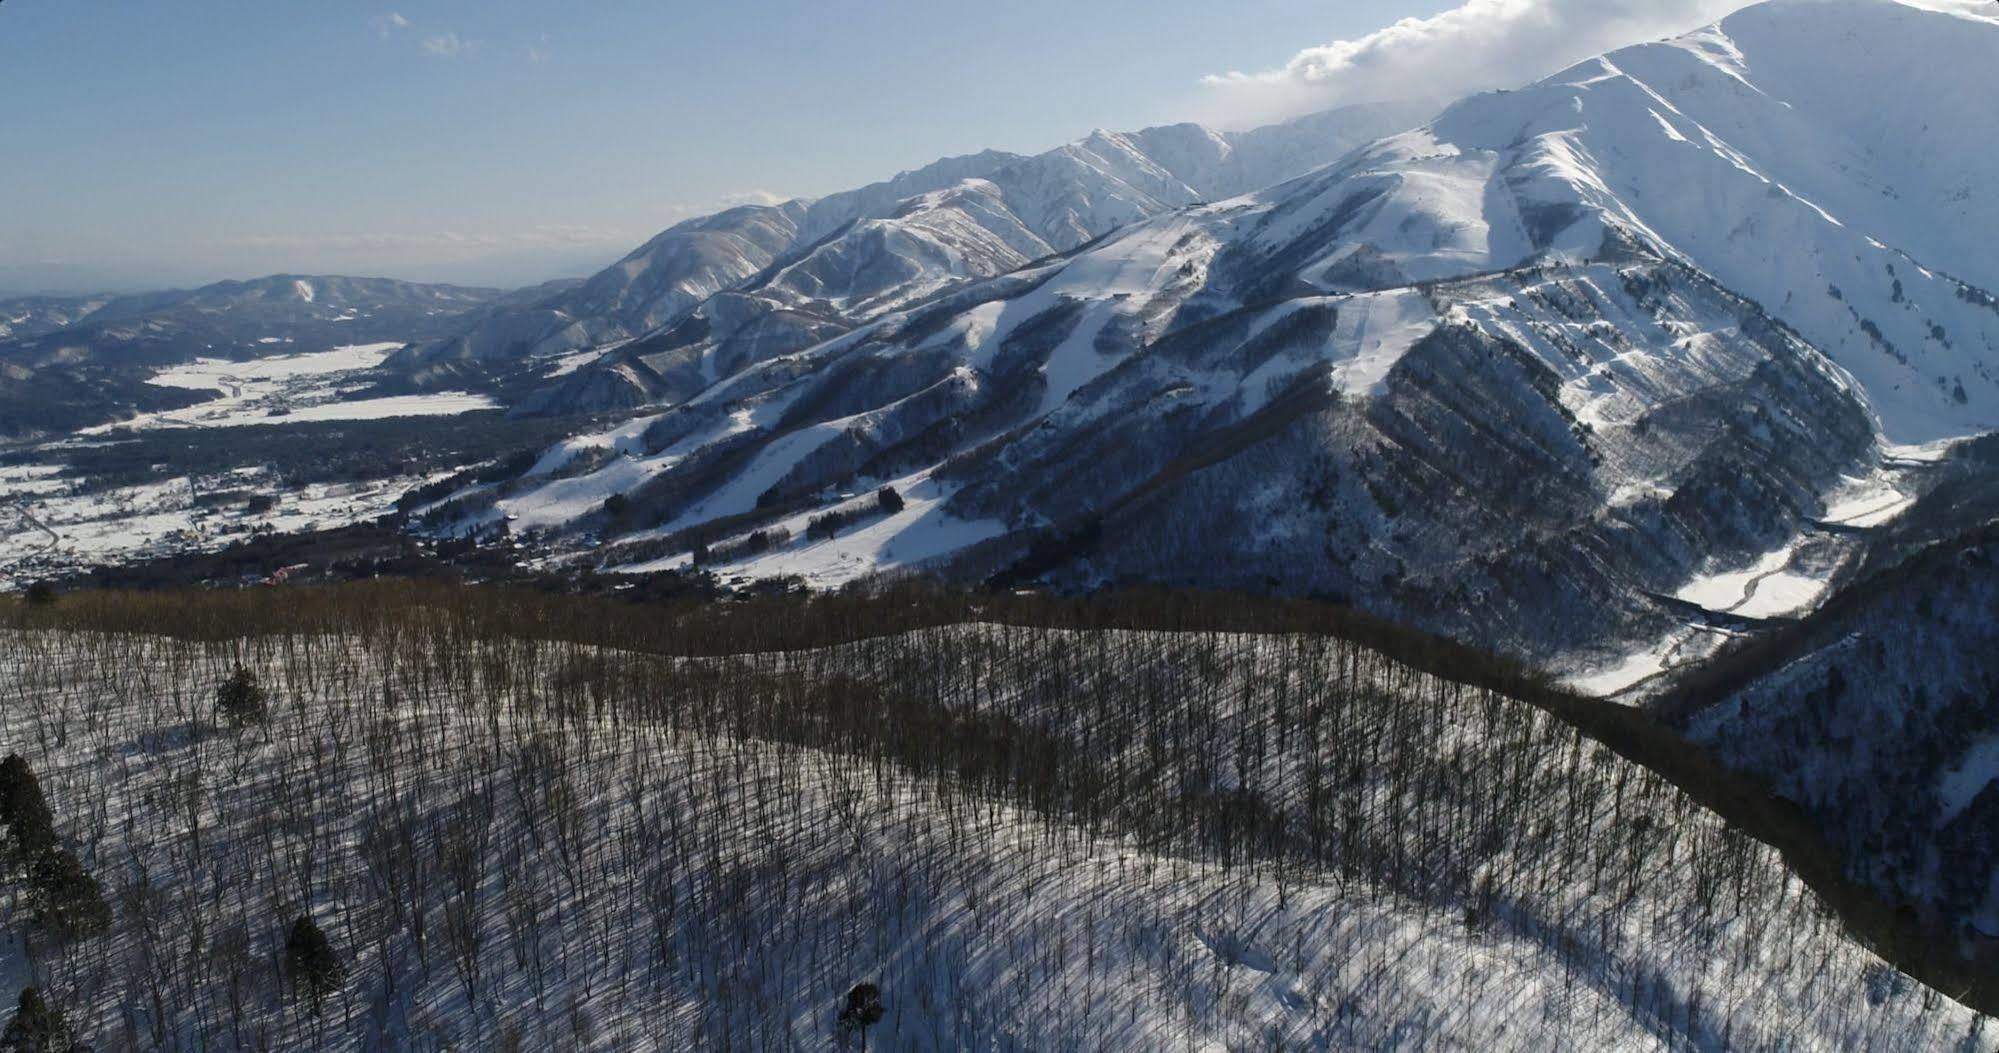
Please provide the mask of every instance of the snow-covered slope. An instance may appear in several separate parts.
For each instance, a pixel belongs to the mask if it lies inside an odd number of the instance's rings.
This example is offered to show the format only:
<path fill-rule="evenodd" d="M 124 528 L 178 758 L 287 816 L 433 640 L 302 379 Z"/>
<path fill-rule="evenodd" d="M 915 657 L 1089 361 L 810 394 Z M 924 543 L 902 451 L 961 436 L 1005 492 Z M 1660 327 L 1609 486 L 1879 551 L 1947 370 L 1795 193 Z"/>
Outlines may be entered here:
<path fill-rule="evenodd" d="M 33 982 L 91 1048 L 556 1049 L 585 1051 L 835 1047 L 845 992 L 876 983 L 885 1009 L 870 1048 L 905 1050 L 1762 1048 L 1991 1051 L 1996 1039 L 1972 1011 L 1866 952 L 1778 856 L 1663 779 L 1521 701 L 1431 675 L 1340 639 L 949 626 L 814 650 L 702 659 L 662 657 L 494 633 L 512 599 L 386 591 L 336 607 L 274 607 L 284 624 L 346 629 L 232 636 L 213 605 L 152 607 L 201 640 L 106 632 L 0 633 L 9 702 L 0 748 L 20 755 L 48 800 L 59 842 L 100 887 L 108 921 L 100 931 L 58 939 L 34 896 L 14 896 L 0 974 L 11 990 Z M 340 965 L 315 1000 L 283 962 L 298 917 L 313 919 Z M 268 693 L 265 720 L 233 728 L 216 709 L 217 686 L 241 668 Z"/>
<path fill-rule="evenodd" d="M 533 529 L 634 542 L 594 556 L 617 567 L 680 566 L 699 553 L 734 574 L 804 574 L 821 585 L 919 562 L 953 575 L 1087 584 L 1128 579 L 1333 593 L 1448 632 L 1543 654 L 1669 630 L 1686 615 L 1676 592 L 1781 549 L 1894 457 L 1887 444 L 1968 435 L 1999 424 L 1999 300 L 1987 292 L 1991 246 L 1935 227 L 1990 227 L 1999 161 L 1974 98 L 1999 64 L 1999 21 L 1978 11 L 1876 0 L 1765 4 L 1686 38 L 1616 52 L 1522 90 L 1466 99 L 1433 122 L 1270 191 L 1166 214 L 996 279 L 951 288 L 852 330 L 807 310 L 749 315 L 786 330 L 774 346 L 733 346 L 708 316 L 735 306 L 734 293 L 610 360 L 633 384 L 671 393 L 671 408 L 614 443 L 582 437 L 512 484 L 469 491 L 432 517 L 445 530 L 506 517 Z M 1893 121 L 1849 112 L 1867 93 L 1898 96 Z M 1925 66 L 1921 92 L 1904 92 L 1908 56 L 1948 56 Z M 875 507 L 872 488 L 907 490 L 899 512 Z M 833 540 L 806 528 L 830 512 L 847 520 Z M 825 341 L 793 355 L 768 352 L 816 335 Z M 778 280 L 739 297 L 778 297 Z M 1809 64 L 1786 47 L 1809 41 Z"/>
<path fill-rule="evenodd" d="M 1931 471 L 1931 486 L 1910 498 L 1901 514 L 1872 538 L 1866 555 L 1823 607 L 1796 624 L 1736 642 L 1713 660 L 1680 674 L 1646 706 L 1680 726 L 1726 763 L 1751 773 L 1806 809 L 1850 864 L 1851 874 L 1918 916 L 1941 920 L 1967 945 L 1999 949 L 1999 621 L 1999 433 L 1959 445 Z"/>
<path fill-rule="evenodd" d="M 57 330 L 76 323 L 102 307 L 115 298 L 108 296 L 82 297 L 40 296 L 0 299 L 0 342 L 25 339 Z"/>
<path fill-rule="evenodd" d="M 1676 41 L 1627 49 L 1505 98 L 1473 100 L 1438 122 L 1434 135 L 1452 148 L 1448 170 L 1462 179 L 1492 161 L 1500 178 L 1488 180 L 1486 261 L 1503 266 L 1528 243 L 1590 253 L 1605 225 L 1682 257 L 1791 325 L 1859 379 L 1891 438 L 1917 443 L 1999 425 L 1999 318 L 1990 289 L 1999 288 L 1999 251 L 1983 233 L 1999 224 L 1999 145 L 1990 111 L 1981 104 L 1999 67 L 1999 14 L 1987 5 L 1953 5 L 1950 13 L 1887 0 L 1778 0 Z M 1396 191 L 1389 209 L 1414 202 Z"/>
<path fill-rule="evenodd" d="M 1999 536 L 1990 527 L 1927 549 L 1891 571 L 1859 582 L 1802 625 L 1727 655 L 1660 700 L 1695 737 L 1730 765 L 1755 774 L 1810 811 L 1830 841 L 1850 859 L 1852 874 L 1922 917 L 1946 920 L 1967 945 L 1999 949 L 1999 623 Z"/>
<path fill-rule="evenodd" d="M 500 313 L 453 340 L 415 349 L 394 364 L 411 384 L 436 386 L 547 363 L 581 349 L 610 347 L 676 322 L 725 289 L 748 294 L 697 319 L 701 342 L 745 344 L 753 327 L 764 349 L 809 347 L 824 325 L 849 326 L 957 281 L 1001 274 L 1161 212 L 1266 186 L 1332 160 L 1353 147 L 1422 118 L 1420 106 L 1352 107 L 1245 133 L 1220 133 L 1189 124 L 1125 133 L 1100 132 L 1042 155 L 1026 157 L 993 151 L 944 160 L 885 182 L 815 200 L 740 208 L 673 227 L 577 289 L 524 310 Z M 531 408 L 571 410 L 685 397 L 688 392 L 671 383 L 654 390 L 635 350 L 618 361 L 558 373 L 558 387 L 534 396 Z"/>

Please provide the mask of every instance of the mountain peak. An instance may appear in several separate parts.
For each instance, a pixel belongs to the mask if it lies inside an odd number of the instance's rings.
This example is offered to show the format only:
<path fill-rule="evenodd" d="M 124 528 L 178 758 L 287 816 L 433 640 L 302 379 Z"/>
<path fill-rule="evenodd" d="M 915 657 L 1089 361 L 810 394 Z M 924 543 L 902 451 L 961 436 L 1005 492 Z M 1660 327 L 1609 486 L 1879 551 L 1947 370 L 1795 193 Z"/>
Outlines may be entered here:
<path fill-rule="evenodd" d="M 1976 80 L 1999 65 L 1995 34 L 1915 5 L 1845 2 L 1823 20 L 1816 6 L 1780 4 L 1674 40 L 1623 49 L 1516 91 L 1465 99 L 1426 125 L 1314 164 L 1299 153 L 1366 112 L 1319 114 L 1277 130 L 1217 134 L 1191 126 L 1089 136 L 818 241 L 575 379 L 576 398 L 615 391 L 657 413 L 616 470 L 522 480 L 480 512 L 559 532 L 601 529 L 573 494 L 601 484 L 627 494 L 638 536 L 589 555 L 617 568 L 682 566 L 696 545 L 727 547 L 762 529 L 801 540 L 730 564 L 750 576 L 797 573 L 826 586 L 918 560 L 945 574 L 995 573 L 1078 587 L 1125 578 L 1338 592 L 1447 632 L 1481 609 L 1528 610 L 1577 545 L 1604 560 L 1557 572 L 1588 617 L 1508 627 L 1520 647 L 1552 652 L 1614 623 L 1636 634 L 1670 616 L 1642 596 L 1676 594 L 1704 563 L 1752 560 L 1810 527 L 1845 478 L 1870 476 L 1902 444 L 1954 439 L 1999 427 L 1999 255 L 1984 233 L 1999 228 L 1999 168 Z M 836 495 L 884 485 L 908 496 L 907 512 L 840 544 L 802 540 Z M 1264 163 L 1296 178 L 1236 197 Z M 1938 60 L 1911 70 L 1910 48 Z"/>

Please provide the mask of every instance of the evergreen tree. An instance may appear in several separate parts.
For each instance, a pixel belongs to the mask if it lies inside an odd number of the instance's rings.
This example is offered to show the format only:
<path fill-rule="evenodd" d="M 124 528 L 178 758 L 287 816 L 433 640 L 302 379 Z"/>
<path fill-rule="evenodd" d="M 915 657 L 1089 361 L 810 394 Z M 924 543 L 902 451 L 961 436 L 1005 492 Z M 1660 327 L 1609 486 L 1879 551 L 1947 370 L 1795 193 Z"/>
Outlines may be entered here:
<path fill-rule="evenodd" d="M 263 723 L 268 714 L 267 698 L 255 674 L 244 668 L 240 668 L 217 689 L 217 709 L 233 727 L 240 728 Z"/>
<path fill-rule="evenodd" d="M 845 1005 L 838 1018 L 842 1033 L 859 1035 L 863 1053 L 867 1050 L 867 1029 L 880 1021 L 885 1014 L 880 989 L 872 983 L 860 983 L 849 992 Z"/>
<path fill-rule="evenodd" d="M 34 895 L 43 921 L 67 940 L 95 935 L 110 926 L 111 915 L 98 883 L 69 851 L 58 848 L 43 854 L 32 864 L 30 875 Z"/>
<path fill-rule="evenodd" d="M 324 997 L 338 988 L 344 977 L 344 970 L 324 933 L 309 916 L 300 916 L 292 926 L 286 942 L 285 962 L 293 984 L 310 998 L 315 1016 L 321 1011 Z"/>
<path fill-rule="evenodd" d="M 21 990 L 16 1012 L 0 1036 L 0 1053 L 69 1053 L 80 1048 L 71 1037 L 63 1014 L 45 1001 L 36 988 L 30 986 Z"/>
<path fill-rule="evenodd" d="M 35 775 L 20 754 L 9 754 L 0 764 L 0 823 L 4 823 L 14 847 L 22 861 L 29 864 L 55 848 L 56 841 L 51 812 Z"/>
<path fill-rule="evenodd" d="M 905 500 L 893 486 L 883 488 L 878 492 L 877 499 L 880 510 L 887 515 L 894 515 L 904 510 L 906 506 Z"/>

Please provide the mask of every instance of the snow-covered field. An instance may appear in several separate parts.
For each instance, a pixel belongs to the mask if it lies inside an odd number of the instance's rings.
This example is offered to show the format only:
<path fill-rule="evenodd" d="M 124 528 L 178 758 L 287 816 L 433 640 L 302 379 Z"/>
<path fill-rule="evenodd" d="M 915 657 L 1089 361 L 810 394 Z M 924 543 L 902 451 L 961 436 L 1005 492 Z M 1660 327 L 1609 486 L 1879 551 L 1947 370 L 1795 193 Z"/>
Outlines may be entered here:
<path fill-rule="evenodd" d="M 1709 626 L 1685 625 L 1672 631 L 1656 641 L 1640 647 L 1613 661 L 1596 663 L 1563 679 L 1569 689 L 1594 697 L 1624 700 L 1648 687 L 1660 684 L 1667 675 L 1708 657 L 1735 635 Z"/>
<path fill-rule="evenodd" d="M 375 368 L 403 344 L 393 342 L 339 347 L 323 352 L 267 357 L 244 362 L 204 359 L 163 370 L 148 382 L 161 386 L 216 393 L 214 399 L 183 409 L 147 413 L 124 422 L 87 429 L 81 434 L 96 435 L 118 428 L 216 427 L 332 420 L 358 420 L 455 414 L 493 408 L 498 404 L 488 397 L 457 392 L 359 399 L 345 397 L 358 388 L 360 375 Z"/>
<path fill-rule="evenodd" d="M 0 466 L 0 494 L 16 499 L 30 495 L 57 492 L 67 488 L 68 483 L 59 477 L 64 469 L 59 465 L 30 465 Z"/>
<path fill-rule="evenodd" d="M 842 995 L 859 981 L 880 984 L 886 1007 L 872 1049 L 1587 1049 L 1994 1050 L 1998 1034 L 1855 947 L 1777 859 L 1664 784 L 1527 708 L 1322 639 L 953 627 L 812 652 L 687 661 L 484 637 L 444 606 L 420 618 L 374 603 L 365 633 L 187 641 L 41 630 L 0 634 L 0 745 L 21 753 L 42 782 L 62 835 L 101 885 L 116 918 L 110 933 L 66 945 L 0 948 L 0 972 L 21 983 L 30 973 L 96 1047 L 660 1050 L 829 1048 Z M 276 969 L 286 929 L 303 914 L 325 929 L 347 975 L 316 1018 Z M 212 711 L 214 687 L 240 665 L 258 673 L 272 700 L 265 725 L 231 730 Z"/>
<path fill-rule="evenodd" d="M 1677 598 L 1715 612 L 1734 614 L 1750 618 L 1768 618 L 1800 613 L 1817 602 L 1830 585 L 1826 577 L 1790 570 L 1797 556 L 1797 546 L 1790 545 L 1768 554 L 1748 568 L 1704 575 L 1693 580 L 1680 590 Z"/>
<path fill-rule="evenodd" d="M 70 483 L 32 468 L 18 470 L 32 474 L 29 485 L 7 484 L 9 500 L 0 503 L 0 589 L 22 586 L 37 580 L 107 566 L 159 558 L 185 552 L 211 551 L 261 531 L 281 533 L 334 528 L 374 519 L 391 512 L 401 494 L 429 480 L 424 476 L 405 476 L 350 483 L 316 483 L 293 489 L 267 469 L 253 468 L 216 476 L 181 477 L 107 490 L 72 491 Z M 200 495 L 221 490 L 274 495 L 275 507 L 251 513 L 241 501 L 214 507 L 201 507 Z"/>

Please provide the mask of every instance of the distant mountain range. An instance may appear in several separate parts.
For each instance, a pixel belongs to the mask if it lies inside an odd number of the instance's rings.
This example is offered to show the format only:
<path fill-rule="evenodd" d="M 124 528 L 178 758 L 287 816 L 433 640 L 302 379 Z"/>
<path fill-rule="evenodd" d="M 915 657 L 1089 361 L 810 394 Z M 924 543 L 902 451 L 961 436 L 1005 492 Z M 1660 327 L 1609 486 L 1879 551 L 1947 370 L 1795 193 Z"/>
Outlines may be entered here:
<path fill-rule="evenodd" d="M 411 284 L 386 279 L 283 275 L 248 281 L 223 282 L 199 288 L 114 297 L 34 297 L 0 301 L 0 438 L 56 434 L 145 411 L 174 408 L 200 400 L 202 394 L 146 384 L 156 369 L 198 358 L 241 360 L 354 344 L 416 340 L 461 329 L 467 312 L 505 299 L 499 290 Z"/>
<path fill-rule="evenodd" d="M 70 299 L 40 298 L 0 302 L 1 352 L 14 360 L 49 361 L 86 355 L 101 362 L 173 362 L 195 354 L 226 358 L 267 355 L 274 344 L 312 342 L 358 332 L 363 338 L 386 338 L 393 333 L 448 329 L 454 318 L 504 295 L 500 290 L 412 284 L 389 279 L 282 275 L 247 281 L 228 281 L 193 289 L 113 297 Z"/>
<path fill-rule="evenodd" d="M 1298 179 L 1240 198 L 1244 184 L 1317 158 L 1287 137 L 1308 133 L 1329 155 L 1393 114 L 1353 110 L 1235 138 L 1186 127 L 1090 139 L 1033 159 L 980 154 L 825 201 L 740 210 L 672 229 L 613 270 L 527 311 L 496 311 L 467 335 L 410 349 L 392 363 L 407 383 L 457 386 L 513 368 L 536 375 L 514 395 L 521 413 L 656 406 L 642 423 L 564 444 L 518 478 L 469 490 L 432 519 L 443 530 L 506 520 L 617 567 L 684 566 L 698 554 L 730 574 L 803 576 L 823 586 L 908 567 L 964 578 L 1073 586 L 1148 580 L 1330 594 L 1440 630 L 1542 655 L 1649 636 L 1685 620 L 1681 589 L 1810 535 L 1853 481 L 1890 471 L 1903 446 L 1969 436 L 1999 426 L 1999 251 L 1993 243 L 1999 163 L 1980 84 L 1999 63 L 1999 19 L 1979 6 L 1882 0 L 1776 1 L 1678 39 L 1614 52 L 1519 91 L 1484 94 Z M 895 486 L 904 508 L 883 516 L 859 495 Z"/>
<path fill-rule="evenodd" d="M 740 208 L 677 225 L 580 286 L 517 309 L 494 312 L 464 334 L 413 348 L 389 364 L 411 388 L 512 386 L 530 412 L 575 412 L 677 401 L 753 362 L 804 348 L 953 286 L 1007 273 L 1144 219 L 1203 201 L 1230 197 L 1298 175 L 1428 115 L 1422 106 L 1386 105 L 1348 108 L 1249 132 L 1223 133 L 1188 123 L 1127 134 L 1102 132 L 1032 158 L 994 151 L 943 160 L 878 184 L 822 198 Z M 650 340 L 585 367 L 571 353 L 591 358 L 642 337 Z"/>
<path fill-rule="evenodd" d="M 18 298 L 0 309 L 0 432 L 46 435 L 199 396 L 144 383 L 163 364 L 381 341 L 402 343 L 359 393 L 480 391 L 525 415 L 629 414 L 617 430 L 578 435 L 503 479 L 492 474 L 429 511 L 429 528 L 462 533 L 505 521 L 602 568 L 707 566 L 744 578 L 796 575 L 821 586 L 900 571 L 1065 588 L 1138 580 L 1334 595 L 1420 625 L 1532 654 L 1611 656 L 1696 618 L 1717 635 L 1735 621 L 1795 613 L 1813 598 L 1708 601 L 1728 575 L 1811 577 L 1821 595 L 1862 544 L 1841 510 L 1863 494 L 1917 494 L 1945 444 L 1999 427 L 1999 249 L 1992 240 L 1999 162 L 1979 84 L 1999 55 L 1994 13 L 1956 0 L 1772 0 L 1679 39 L 1623 49 L 1522 89 L 1468 98 L 1436 116 L 1418 105 L 1352 107 L 1245 133 L 1183 125 L 1091 136 L 1040 155 L 974 153 L 830 197 L 735 209 L 671 227 L 601 274 L 512 293 L 370 280 L 283 276 L 144 297 Z M 869 504 L 880 487 L 897 489 L 899 511 Z"/>

